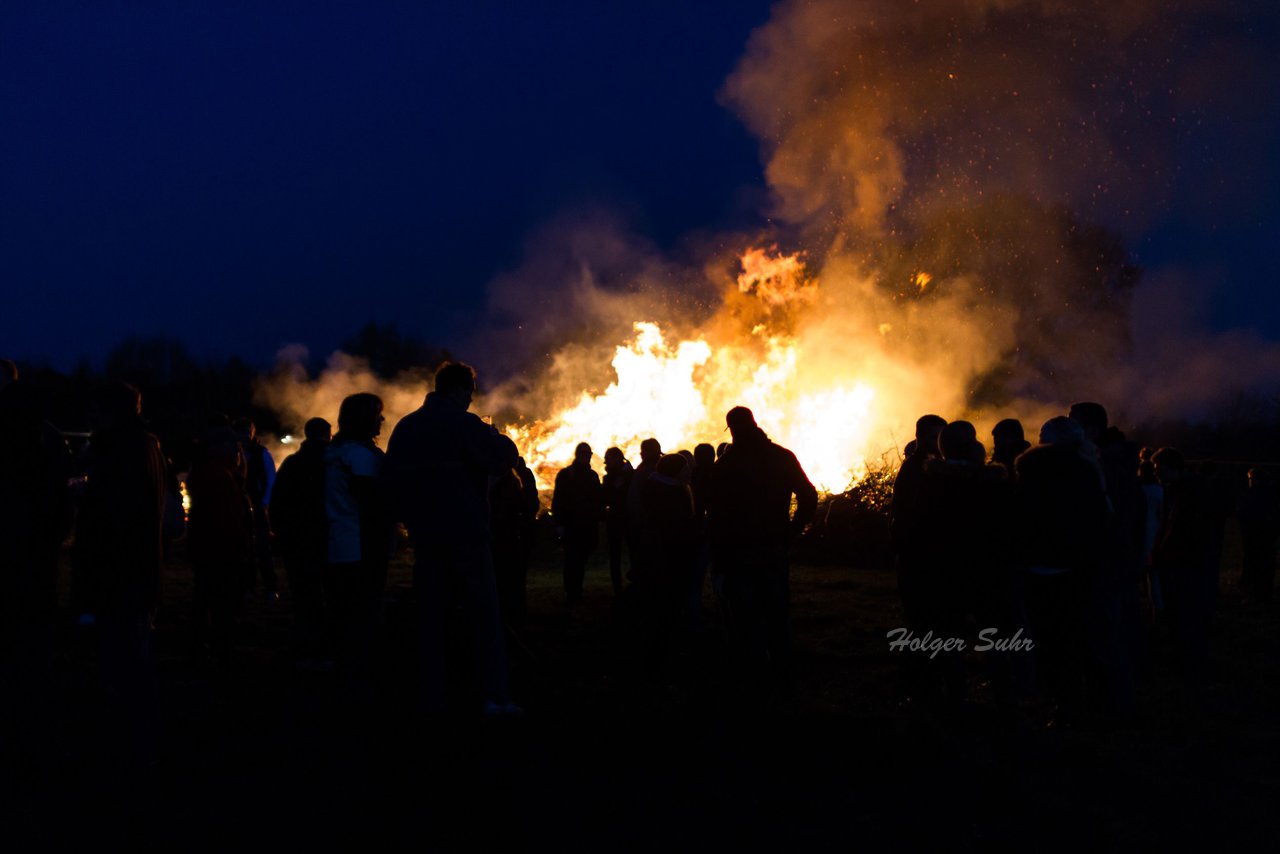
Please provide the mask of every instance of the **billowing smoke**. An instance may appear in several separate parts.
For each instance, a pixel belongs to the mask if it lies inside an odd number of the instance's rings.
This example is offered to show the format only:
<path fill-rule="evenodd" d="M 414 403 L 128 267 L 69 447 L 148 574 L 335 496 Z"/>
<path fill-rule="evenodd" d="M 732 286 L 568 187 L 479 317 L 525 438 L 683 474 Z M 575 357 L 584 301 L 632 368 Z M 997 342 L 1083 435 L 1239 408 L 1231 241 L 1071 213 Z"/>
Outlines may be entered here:
<path fill-rule="evenodd" d="M 505 377 L 478 406 L 511 430 L 534 463 L 548 469 L 565 462 L 579 439 L 631 448 L 647 434 L 677 445 L 719 440 L 727 407 L 751 404 L 766 429 L 809 459 L 843 457 L 824 485 L 834 488 L 866 460 L 901 447 L 919 413 L 973 418 L 982 430 L 1012 414 L 1031 429 L 1073 400 L 1100 399 L 1121 422 L 1203 413 L 1224 396 L 1280 380 L 1280 349 L 1242 333 L 1211 335 L 1169 308 L 1184 298 L 1186 275 L 1140 270 L 1123 243 L 1164 216 L 1177 186 L 1183 129 L 1218 91 L 1204 75 L 1229 42 L 1212 36 L 1236 11 L 1219 3 L 1134 0 L 786 0 L 753 36 L 720 96 L 759 139 L 772 205 L 768 230 L 692 239 L 676 253 L 663 253 L 600 213 L 553 223 L 531 239 L 525 262 L 490 285 L 492 326 L 472 349 L 490 378 Z M 391 417 L 417 405 L 426 387 L 419 376 L 384 385 L 338 357 L 318 383 L 290 383 L 287 370 L 264 393 L 266 401 L 302 418 L 356 390 L 381 389 Z"/>

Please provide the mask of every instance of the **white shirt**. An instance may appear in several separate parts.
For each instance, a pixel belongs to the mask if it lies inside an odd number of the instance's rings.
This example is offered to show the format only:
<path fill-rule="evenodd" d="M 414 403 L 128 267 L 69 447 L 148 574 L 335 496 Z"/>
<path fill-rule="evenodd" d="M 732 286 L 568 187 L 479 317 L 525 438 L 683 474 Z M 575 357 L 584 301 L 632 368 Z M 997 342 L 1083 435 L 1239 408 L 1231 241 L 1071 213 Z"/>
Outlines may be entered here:
<path fill-rule="evenodd" d="M 351 563 L 361 561 L 360 515 L 359 507 L 350 487 L 352 477 L 378 477 L 381 473 L 384 456 L 379 450 L 354 442 L 341 442 L 330 445 L 326 450 L 325 503 L 329 526 L 328 539 L 328 559 L 330 563 Z"/>

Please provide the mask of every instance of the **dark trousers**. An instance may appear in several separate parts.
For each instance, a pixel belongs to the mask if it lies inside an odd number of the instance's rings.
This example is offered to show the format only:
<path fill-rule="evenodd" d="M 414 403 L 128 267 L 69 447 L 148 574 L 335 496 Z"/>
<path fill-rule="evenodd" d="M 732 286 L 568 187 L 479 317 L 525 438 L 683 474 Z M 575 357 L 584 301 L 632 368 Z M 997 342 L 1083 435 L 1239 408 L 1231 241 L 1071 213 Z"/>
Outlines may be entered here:
<path fill-rule="evenodd" d="M 111 721 L 106 731 L 121 733 L 128 740 L 111 746 L 126 751 L 129 759 L 144 762 L 154 754 L 158 726 L 157 707 L 158 690 L 153 645 L 152 614 L 140 612 L 110 612 L 98 615 L 96 626 L 103 680 L 109 696 L 110 710 L 116 720 Z"/>
<path fill-rule="evenodd" d="M 297 653 L 304 657 L 318 657 L 328 655 L 332 632 L 328 611 L 327 578 L 327 562 L 318 557 L 289 554 L 284 561 L 294 610 Z"/>
<path fill-rule="evenodd" d="M 717 554 L 717 562 L 724 558 L 724 599 L 726 626 L 731 654 L 748 679 L 767 675 L 782 682 L 790 680 L 792 660 L 789 615 L 789 565 L 786 547 L 771 543 L 722 545 Z"/>
<path fill-rule="evenodd" d="M 510 692 L 504 628 L 501 622 L 490 543 L 419 542 L 415 545 L 414 598 L 417 611 L 421 700 L 427 712 L 440 712 L 446 707 L 448 678 L 447 657 L 450 617 L 455 616 L 464 630 L 471 660 L 471 677 L 482 701 L 510 702 Z"/>
<path fill-rule="evenodd" d="M 622 570 L 623 547 L 627 540 L 625 526 L 611 524 L 606 526 L 606 532 L 611 582 L 615 595 L 620 594 L 624 586 Z"/>
<path fill-rule="evenodd" d="M 271 542 L 271 531 L 268 516 L 265 509 L 255 508 L 253 512 L 255 560 L 263 584 L 264 592 L 271 593 L 278 591 L 278 582 L 273 560 Z"/>
<path fill-rule="evenodd" d="M 243 569 L 199 561 L 194 564 L 193 605 L 193 652 L 197 658 L 203 658 L 206 643 L 216 663 L 225 668 L 231 664 L 233 626 L 244 592 Z"/>
<path fill-rule="evenodd" d="M 523 625 L 527 611 L 527 566 L 522 545 L 517 541 L 505 540 L 495 540 L 492 551 L 496 585 L 501 617 L 507 626 L 518 627 Z"/>
<path fill-rule="evenodd" d="M 359 692 L 372 690 L 372 672 L 381 624 L 383 598 L 386 581 L 386 565 L 381 560 L 328 564 L 326 585 L 332 618 L 335 661 L 340 679 Z"/>
<path fill-rule="evenodd" d="M 598 533 L 595 525 L 569 527 L 565 529 L 563 541 L 564 557 L 563 579 L 566 597 L 570 604 L 574 604 L 581 599 L 586 565 L 598 542 Z"/>
<path fill-rule="evenodd" d="M 1079 712 L 1083 702 L 1086 665 L 1089 659 L 1089 640 L 1086 634 L 1086 611 L 1089 601 L 1089 589 L 1080 569 L 1075 569 L 1054 575 L 1045 575 L 1029 572 L 1027 578 L 1027 600 L 1038 678 L 1046 694 L 1066 713 Z"/>

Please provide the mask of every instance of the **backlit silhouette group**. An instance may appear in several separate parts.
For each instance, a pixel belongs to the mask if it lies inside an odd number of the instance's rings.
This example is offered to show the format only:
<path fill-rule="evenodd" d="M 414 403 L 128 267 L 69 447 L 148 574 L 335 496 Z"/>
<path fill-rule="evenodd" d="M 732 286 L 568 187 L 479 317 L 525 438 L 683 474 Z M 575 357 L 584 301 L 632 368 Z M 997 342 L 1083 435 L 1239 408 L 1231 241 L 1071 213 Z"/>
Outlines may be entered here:
<path fill-rule="evenodd" d="M 382 449 L 383 406 L 376 394 L 354 394 L 342 401 L 336 431 L 320 417 L 306 422 L 304 442 L 277 470 L 249 420 L 210 422 L 185 480 L 189 513 L 159 442 L 144 426 L 140 393 L 121 382 L 104 387 L 93 404 L 93 434 L 79 470 L 11 362 L 0 363 L 4 657 L 6 683 L 31 685 L 49 651 L 59 549 L 72 532 L 72 610 L 98 635 L 103 678 L 145 730 L 156 690 L 151 638 L 167 544 L 182 536 L 193 573 L 191 655 L 197 663 L 223 673 L 234 671 L 237 612 L 258 582 L 267 605 L 280 608 L 274 561 L 284 567 L 296 626 L 294 658 L 301 669 L 329 672 L 350 697 L 367 692 L 380 635 L 388 566 L 405 533 L 412 546 L 417 683 L 425 712 L 464 708 L 498 716 L 520 713 L 509 677 L 508 652 L 527 622 L 526 584 L 541 508 L 537 482 L 512 441 L 469 410 L 476 387 L 475 371 L 460 362 L 441 365 L 423 405 L 394 426 Z M 963 701 L 975 683 L 987 685 L 1000 703 L 1039 696 L 1051 701 L 1056 721 L 1090 711 L 1129 712 L 1151 614 L 1164 615 L 1188 680 L 1202 680 L 1228 501 L 1176 449 L 1140 450 L 1109 424 L 1102 406 L 1084 402 L 1045 423 L 1032 447 L 1016 419 L 997 423 L 990 459 L 970 422 L 922 416 L 895 481 L 889 518 L 905 631 L 923 643 L 985 634 L 1010 641 L 982 654 L 902 652 L 905 696 L 928 703 Z M 665 454 L 656 437 L 644 440 L 634 468 L 619 447 L 605 450 L 603 481 L 592 467 L 595 451 L 584 442 L 555 478 L 548 516 L 563 554 L 563 596 L 576 607 L 603 529 L 617 624 L 650 674 L 661 674 L 691 635 L 709 629 L 704 603 L 709 586 L 732 683 L 784 694 L 792 682 L 789 563 L 792 547 L 814 519 L 820 498 L 793 453 L 770 441 L 749 410 L 738 406 L 725 415 L 732 442 Z M 1270 598 L 1274 576 L 1277 503 L 1261 472 L 1254 472 L 1241 510 L 1246 580 L 1257 598 Z M 467 695 L 456 696 L 458 657 L 465 659 Z"/>

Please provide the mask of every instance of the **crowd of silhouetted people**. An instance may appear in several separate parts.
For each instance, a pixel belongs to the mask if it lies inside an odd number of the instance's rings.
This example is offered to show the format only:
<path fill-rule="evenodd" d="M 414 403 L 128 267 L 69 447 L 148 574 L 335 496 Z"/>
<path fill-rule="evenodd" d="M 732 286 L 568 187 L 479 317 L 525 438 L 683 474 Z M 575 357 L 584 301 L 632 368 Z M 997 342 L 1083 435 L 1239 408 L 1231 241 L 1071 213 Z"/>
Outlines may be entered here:
<path fill-rule="evenodd" d="M 346 697 L 368 694 L 381 631 L 389 562 L 405 536 L 412 545 L 418 696 L 426 714 L 467 707 L 495 717 L 518 714 L 507 657 L 526 625 L 528 573 L 542 509 L 538 481 L 511 440 L 469 410 L 476 387 L 475 371 L 460 362 L 441 365 L 422 407 L 399 420 L 382 447 L 383 403 L 370 392 L 344 398 L 334 426 L 320 417 L 307 421 L 300 449 L 277 466 L 248 419 L 211 418 L 185 476 L 186 510 L 173 467 L 143 421 L 141 394 L 124 382 L 103 386 L 92 405 L 92 438 L 77 461 L 11 362 L 0 362 L 0 548 L 4 553 L 3 654 L 7 686 L 37 690 L 53 644 L 59 551 L 71 536 L 71 611 L 97 636 L 103 681 L 125 708 L 143 743 L 155 711 L 154 621 L 168 545 L 182 538 L 192 573 L 190 655 L 194 665 L 227 675 L 235 670 L 237 615 L 251 594 L 278 608 L 277 560 L 284 570 L 293 610 L 293 658 L 299 669 L 332 674 Z M 905 624 L 900 634 L 905 696 L 928 703 L 963 702 L 974 683 L 986 685 L 1002 704 L 1042 696 L 1062 722 L 1091 711 L 1131 712 L 1152 622 L 1168 627 L 1183 674 L 1192 685 L 1206 680 L 1208 639 L 1229 510 L 1240 517 L 1245 583 L 1254 599 L 1271 598 L 1278 526 L 1275 490 L 1262 469 L 1251 470 L 1243 501 L 1234 508 L 1211 474 L 1172 448 L 1140 449 L 1109 423 L 1102 405 L 1082 403 L 1043 424 L 1033 447 L 1016 419 L 996 424 L 990 457 L 970 422 L 922 416 L 896 478 L 889 516 Z M 548 516 L 562 552 L 565 605 L 577 606 L 602 531 L 614 601 L 611 616 L 646 673 L 661 675 L 692 637 L 708 629 L 704 594 L 710 585 L 731 683 L 758 691 L 787 691 L 792 682 L 789 561 L 793 545 L 814 519 L 820 497 L 793 453 L 771 441 L 744 406 L 725 415 L 732 442 L 665 453 L 656 437 L 643 440 L 636 466 L 615 446 L 604 451 L 604 479 L 593 469 L 594 450 L 584 442 L 555 478 Z M 467 697 L 453 696 L 458 669 L 466 672 Z M 957 638 L 978 656 L 944 646 Z"/>
<path fill-rule="evenodd" d="M 1127 715 L 1134 709 L 1136 681 L 1148 656 L 1154 628 L 1167 633 L 1179 671 L 1188 686 L 1199 687 L 1212 680 L 1208 659 L 1209 626 L 1218 593 L 1226 520 L 1234 501 L 1211 464 L 1192 465 L 1176 448 L 1139 448 L 1111 423 L 1102 405 L 1084 402 L 1042 424 L 1035 447 L 1026 440 L 1021 422 L 1009 418 L 994 426 L 990 460 L 971 423 L 927 415 L 920 418 L 895 483 L 891 509 L 891 531 L 907 628 L 922 641 L 973 636 L 986 629 L 979 675 L 1004 701 L 1040 695 L 1050 702 L 1054 721 L 1069 722 L 1084 714 Z M 1277 528 L 1276 495 L 1264 469 L 1254 468 L 1239 510 L 1243 548 L 1243 584 L 1254 601 L 1270 601 L 1274 581 Z M 907 694 L 942 702 L 964 700 L 974 660 L 951 654 L 908 658 Z"/>

